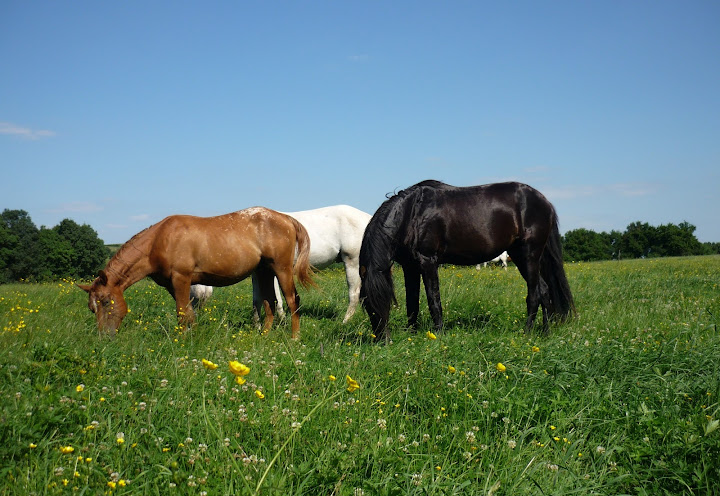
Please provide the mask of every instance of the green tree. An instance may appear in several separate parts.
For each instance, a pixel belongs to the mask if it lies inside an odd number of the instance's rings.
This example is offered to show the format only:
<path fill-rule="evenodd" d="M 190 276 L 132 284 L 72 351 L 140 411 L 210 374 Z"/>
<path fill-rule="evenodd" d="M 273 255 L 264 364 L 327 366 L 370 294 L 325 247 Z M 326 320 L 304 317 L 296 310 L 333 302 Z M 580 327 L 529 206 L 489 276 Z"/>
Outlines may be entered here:
<path fill-rule="evenodd" d="M 71 272 L 66 275 L 77 278 L 89 278 L 95 276 L 99 270 L 103 267 L 109 255 L 109 251 L 98 237 L 97 232 L 90 226 L 86 224 L 80 225 L 69 219 L 64 219 L 56 226 L 53 229 L 60 237 L 68 242 L 72 249 L 70 262 Z"/>
<path fill-rule="evenodd" d="M 599 234 L 591 230 L 583 228 L 579 228 L 566 233 L 563 239 L 563 245 L 564 257 L 566 260 L 579 261 L 590 261 L 603 260 L 611 258 L 612 250 L 612 246 L 610 236 L 606 233 Z"/>
<path fill-rule="evenodd" d="M 53 229 L 40 228 L 38 237 L 39 257 L 36 261 L 36 272 L 38 280 L 51 280 L 69 276 L 74 273 L 74 268 L 72 264 L 74 250 L 69 241 L 65 240 Z"/>
<path fill-rule="evenodd" d="M 655 228 L 646 223 L 642 223 L 638 221 L 630 224 L 623 235 L 620 245 L 623 258 L 638 258 L 651 255 L 652 247 L 652 240 L 656 237 L 655 232 Z"/>
<path fill-rule="evenodd" d="M 5 209 L 0 216 L 1 221 L 6 230 L 17 239 L 17 243 L 11 253 L 7 261 L 7 272 L 9 280 L 29 279 L 33 279 L 37 276 L 36 265 L 36 261 L 38 258 L 38 246 L 37 241 L 39 232 L 37 228 L 26 211 L 22 210 L 11 210 Z"/>
<path fill-rule="evenodd" d="M 3 222 L 0 222 L 0 284 L 12 281 L 10 268 L 10 264 L 18 243 L 18 238 L 7 228 Z"/>

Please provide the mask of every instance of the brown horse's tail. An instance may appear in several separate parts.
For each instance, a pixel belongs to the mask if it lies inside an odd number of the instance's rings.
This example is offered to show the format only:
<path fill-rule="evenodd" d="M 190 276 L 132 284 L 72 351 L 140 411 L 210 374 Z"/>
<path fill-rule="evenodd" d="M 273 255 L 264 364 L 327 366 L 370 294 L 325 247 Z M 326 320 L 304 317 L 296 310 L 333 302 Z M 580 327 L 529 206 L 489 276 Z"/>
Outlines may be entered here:
<path fill-rule="evenodd" d="M 296 231 L 297 253 L 297 258 L 294 267 L 294 273 L 301 285 L 304 287 L 317 286 L 312 278 L 313 270 L 309 260 L 310 248 L 310 239 L 306 230 L 302 224 L 295 219 L 291 217 Z"/>

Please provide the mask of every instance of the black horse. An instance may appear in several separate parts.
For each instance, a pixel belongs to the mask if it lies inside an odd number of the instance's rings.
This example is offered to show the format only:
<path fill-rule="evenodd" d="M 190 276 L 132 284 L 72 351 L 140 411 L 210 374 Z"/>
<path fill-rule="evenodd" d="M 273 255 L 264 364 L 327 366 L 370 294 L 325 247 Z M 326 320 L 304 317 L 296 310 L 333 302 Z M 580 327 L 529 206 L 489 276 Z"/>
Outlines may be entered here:
<path fill-rule="evenodd" d="M 390 267 L 394 261 L 403 266 L 408 320 L 411 327 L 416 326 L 419 310 L 420 280 L 422 275 L 431 315 L 436 329 L 442 331 L 443 321 L 439 287 L 438 268 L 439 264 L 473 265 L 490 260 L 504 251 L 508 252 L 528 285 L 526 333 L 532 329 L 540 304 L 543 308 L 543 332 L 548 333 L 548 320 L 564 320 L 576 311 L 563 266 L 561 242 L 555 208 L 541 193 L 528 185 L 512 182 L 466 187 L 456 187 L 432 180 L 427 180 L 400 191 L 385 201 L 374 214 L 365 231 L 360 253 L 361 299 L 370 319 L 376 339 L 389 338 L 387 326 L 391 304 L 396 301 Z"/>

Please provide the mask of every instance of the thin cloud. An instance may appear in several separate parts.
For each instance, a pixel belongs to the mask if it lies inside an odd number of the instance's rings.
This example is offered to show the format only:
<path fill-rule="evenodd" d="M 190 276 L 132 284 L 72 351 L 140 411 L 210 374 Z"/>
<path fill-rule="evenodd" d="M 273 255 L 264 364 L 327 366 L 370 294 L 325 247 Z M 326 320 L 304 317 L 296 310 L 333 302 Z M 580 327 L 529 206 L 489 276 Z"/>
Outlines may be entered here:
<path fill-rule="evenodd" d="M 103 207 L 94 203 L 88 202 L 72 202 L 63 204 L 62 204 L 55 208 L 48 210 L 48 212 L 53 213 L 68 213 L 91 212 L 95 212 L 102 211 Z"/>
<path fill-rule="evenodd" d="M 0 122 L 0 134 L 9 135 L 18 137 L 29 140 L 37 140 L 56 136 L 55 131 L 45 130 L 35 130 L 7 122 Z"/>
<path fill-rule="evenodd" d="M 151 216 L 148 214 L 140 214 L 138 215 L 130 216 L 130 220 L 134 222 L 140 222 L 148 220 Z"/>
<path fill-rule="evenodd" d="M 658 186 L 654 184 L 646 183 L 618 183 L 614 184 L 597 186 L 591 185 L 570 185 L 562 187 L 555 187 L 543 188 L 542 192 L 548 197 L 555 200 L 562 199 L 569 199 L 593 197 L 600 195 L 611 195 L 627 197 L 638 197 L 651 195 L 657 192 Z"/>

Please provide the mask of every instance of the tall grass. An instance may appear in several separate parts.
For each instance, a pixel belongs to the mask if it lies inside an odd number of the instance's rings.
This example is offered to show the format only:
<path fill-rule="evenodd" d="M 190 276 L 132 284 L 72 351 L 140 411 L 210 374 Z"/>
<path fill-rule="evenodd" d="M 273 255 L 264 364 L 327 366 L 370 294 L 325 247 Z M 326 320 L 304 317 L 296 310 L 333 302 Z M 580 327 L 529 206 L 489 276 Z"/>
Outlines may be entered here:
<path fill-rule="evenodd" d="M 396 272 L 399 307 L 391 312 L 392 344 L 374 345 L 362 310 L 346 325 L 340 324 L 347 302 L 343 271 L 331 270 L 317 274 L 318 289 L 302 291 L 301 340 L 291 341 L 287 323 L 262 336 L 252 327 L 250 283 L 217 289 L 190 333 L 177 329 L 172 298 L 147 280 L 125 292 L 131 311 L 114 341 L 99 339 L 85 294 L 68 281 L 53 285 L 0 285 L 0 494 L 382 494 L 715 494 L 720 492 L 720 437 L 718 403 L 720 391 L 720 291 L 720 256 L 567 265 L 567 272 L 580 314 L 575 320 L 553 327 L 549 337 L 522 334 L 525 317 L 524 283 L 516 270 L 443 267 L 441 277 L 446 330 L 434 340 L 426 305 L 417 334 L 405 329 L 403 279 Z M 239 361 L 251 368 L 242 385 L 229 370 L 228 361 Z M 346 375 L 360 386 L 351 393 Z"/>

